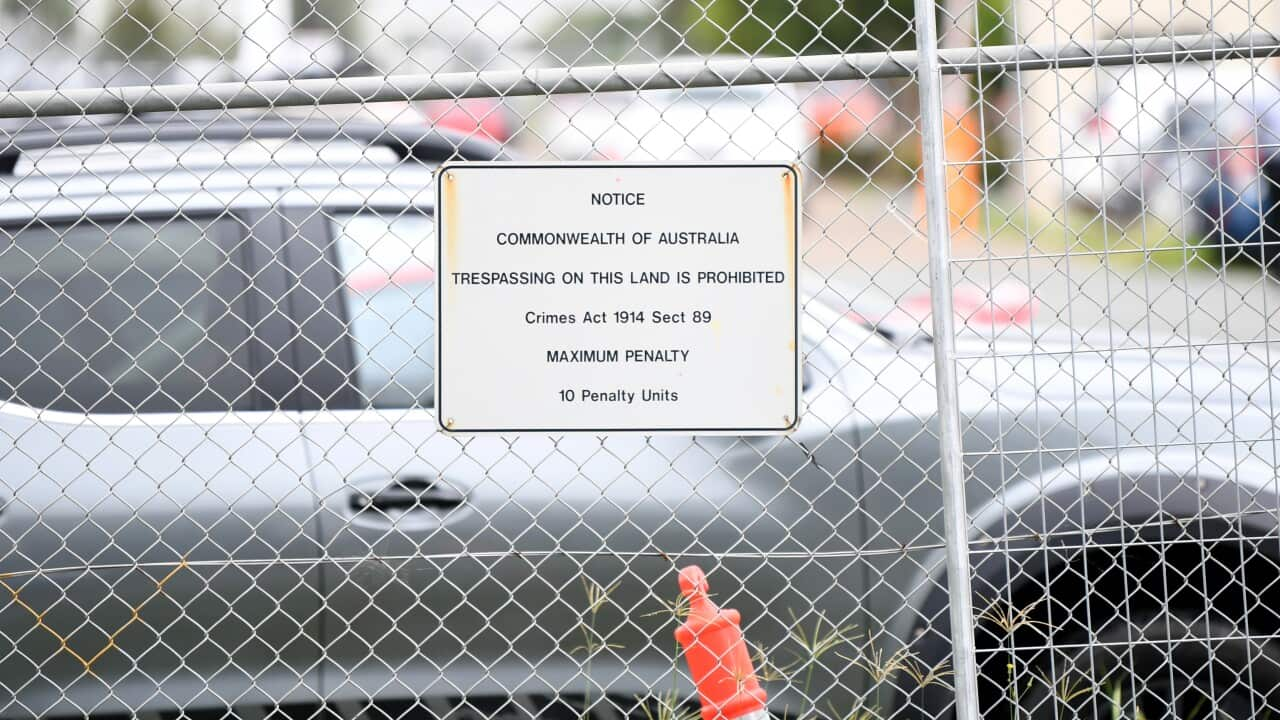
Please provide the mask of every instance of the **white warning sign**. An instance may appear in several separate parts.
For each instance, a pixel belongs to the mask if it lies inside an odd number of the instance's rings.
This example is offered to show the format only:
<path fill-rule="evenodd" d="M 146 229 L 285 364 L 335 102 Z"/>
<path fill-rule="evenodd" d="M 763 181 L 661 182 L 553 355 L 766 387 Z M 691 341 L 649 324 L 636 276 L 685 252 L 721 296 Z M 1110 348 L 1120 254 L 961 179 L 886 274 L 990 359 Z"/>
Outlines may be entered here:
<path fill-rule="evenodd" d="M 527 164 L 498 162 L 445 164 L 437 176 L 438 287 L 436 408 L 441 426 L 451 432 L 664 432 L 759 434 L 788 432 L 798 421 L 800 364 L 797 305 L 799 179 L 793 166 L 775 164 Z"/>

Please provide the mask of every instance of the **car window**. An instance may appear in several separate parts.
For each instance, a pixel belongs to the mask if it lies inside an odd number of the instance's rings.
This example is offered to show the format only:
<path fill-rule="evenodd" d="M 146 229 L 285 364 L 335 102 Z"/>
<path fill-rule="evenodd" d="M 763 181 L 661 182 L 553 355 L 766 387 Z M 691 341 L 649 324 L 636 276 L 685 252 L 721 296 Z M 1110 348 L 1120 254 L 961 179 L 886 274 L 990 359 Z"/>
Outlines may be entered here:
<path fill-rule="evenodd" d="M 0 397 L 38 408 L 101 413 L 212 411 L 249 408 L 252 379 L 247 354 L 248 327 L 244 320 L 244 275 L 235 259 L 240 233 L 234 218 L 211 219 L 171 218 L 148 220 L 134 217 L 115 221 L 85 220 L 70 225 L 33 224 L 0 228 Z"/>
<path fill-rule="evenodd" d="M 434 240 L 433 219 L 423 215 L 385 215 L 369 212 L 333 216 L 338 264 L 342 276 L 343 305 L 354 357 L 353 385 L 361 407 L 384 408 L 432 407 L 434 398 L 433 375 L 435 359 L 434 334 L 435 303 Z"/>

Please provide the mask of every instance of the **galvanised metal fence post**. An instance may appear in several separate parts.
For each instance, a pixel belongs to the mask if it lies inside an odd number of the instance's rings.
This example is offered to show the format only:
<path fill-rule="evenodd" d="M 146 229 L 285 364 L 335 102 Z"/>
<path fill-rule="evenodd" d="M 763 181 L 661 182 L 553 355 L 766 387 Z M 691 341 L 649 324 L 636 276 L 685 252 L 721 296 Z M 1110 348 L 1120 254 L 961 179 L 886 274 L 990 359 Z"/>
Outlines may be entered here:
<path fill-rule="evenodd" d="M 934 0 L 914 0 L 918 60 L 917 75 L 921 121 L 921 133 L 934 348 L 941 473 L 944 507 L 947 571 L 957 720 L 979 720 L 977 693 L 973 609 L 970 582 L 963 458 L 956 372 L 954 364 L 954 315 L 950 268 L 950 232 L 946 188 L 941 77 Z"/>

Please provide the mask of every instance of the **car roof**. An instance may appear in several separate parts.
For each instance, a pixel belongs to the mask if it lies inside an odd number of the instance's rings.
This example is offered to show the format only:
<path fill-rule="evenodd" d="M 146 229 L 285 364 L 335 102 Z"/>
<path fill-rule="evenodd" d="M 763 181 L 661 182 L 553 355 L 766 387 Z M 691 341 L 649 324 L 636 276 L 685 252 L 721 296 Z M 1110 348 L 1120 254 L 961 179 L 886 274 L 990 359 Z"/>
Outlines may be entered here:
<path fill-rule="evenodd" d="M 502 149 L 492 143 L 445 130 L 405 124 L 384 125 L 365 121 L 341 122 L 273 116 L 222 116 L 206 121 L 194 116 L 172 115 L 165 118 L 127 118 L 87 120 L 59 129 L 40 127 L 0 135 L 0 223 L 39 217 L 49 219 L 85 216 L 226 210 L 284 204 L 401 207 L 431 206 L 432 172 L 448 159 L 500 160 Z"/>

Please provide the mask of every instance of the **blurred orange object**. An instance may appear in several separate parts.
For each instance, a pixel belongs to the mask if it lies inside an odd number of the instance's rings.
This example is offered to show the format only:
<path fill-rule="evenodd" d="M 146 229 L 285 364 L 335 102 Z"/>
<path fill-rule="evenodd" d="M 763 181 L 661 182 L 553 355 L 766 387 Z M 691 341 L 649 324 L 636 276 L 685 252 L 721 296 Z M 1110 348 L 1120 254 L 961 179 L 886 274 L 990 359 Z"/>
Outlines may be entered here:
<path fill-rule="evenodd" d="M 947 162 L 947 192 L 951 229 L 953 234 L 962 228 L 976 236 L 981 232 L 981 207 L 983 196 L 981 156 L 983 141 L 977 113 L 962 100 L 944 108 L 945 153 Z"/>
<path fill-rule="evenodd" d="M 951 236 L 956 238 L 962 230 L 972 238 L 980 237 L 982 216 L 981 209 L 984 194 L 982 166 L 983 138 L 976 110 L 968 102 L 967 88 L 953 84 L 944 95 L 943 124 L 948 204 Z M 919 212 L 923 217 L 924 203 L 924 181 L 921 173 L 919 186 Z"/>

